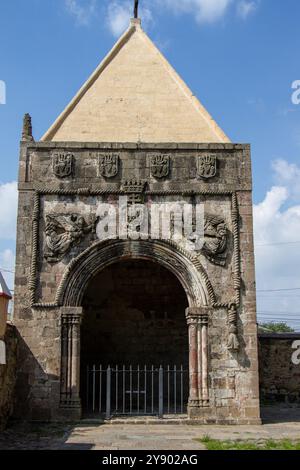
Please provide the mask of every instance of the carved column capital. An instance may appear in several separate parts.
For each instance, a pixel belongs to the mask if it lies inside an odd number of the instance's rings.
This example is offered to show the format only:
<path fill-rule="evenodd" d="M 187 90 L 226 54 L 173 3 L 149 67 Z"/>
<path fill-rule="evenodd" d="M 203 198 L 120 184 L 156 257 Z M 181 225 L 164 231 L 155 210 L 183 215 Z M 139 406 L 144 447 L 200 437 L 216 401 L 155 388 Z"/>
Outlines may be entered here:
<path fill-rule="evenodd" d="M 61 309 L 61 322 L 63 326 L 66 325 L 80 325 L 82 320 L 83 311 L 82 307 L 64 307 L 62 308 Z"/>
<path fill-rule="evenodd" d="M 208 324 L 208 318 L 210 313 L 210 309 L 207 307 L 188 307 L 185 312 L 188 325 L 193 324 Z"/>

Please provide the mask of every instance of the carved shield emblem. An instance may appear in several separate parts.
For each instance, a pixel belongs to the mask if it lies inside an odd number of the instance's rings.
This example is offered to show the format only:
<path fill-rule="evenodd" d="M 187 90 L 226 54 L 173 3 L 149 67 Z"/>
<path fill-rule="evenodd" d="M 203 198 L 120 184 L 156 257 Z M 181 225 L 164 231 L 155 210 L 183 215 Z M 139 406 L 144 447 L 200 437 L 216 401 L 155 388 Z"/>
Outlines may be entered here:
<path fill-rule="evenodd" d="M 100 175 L 106 178 L 111 178 L 117 175 L 119 170 L 119 155 L 117 154 L 104 154 L 106 155 L 101 155 L 99 158 L 99 163 Z"/>
<path fill-rule="evenodd" d="M 168 155 L 163 155 L 157 154 L 159 155 L 151 155 L 151 173 L 153 177 L 158 178 L 163 178 L 168 176 L 169 175 L 170 167 L 170 156 Z"/>
<path fill-rule="evenodd" d="M 216 176 L 217 170 L 217 156 L 215 155 L 202 155 L 198 157 L 197 167 L 198 175 L 202 178 L 208 179 L 213 177 Z"/>
<path fill-rule="evenodd" d="M 73 154 L 69 153 L 54 153 L 52 162 L 53 168 L 53 173 L 59 178 L 64 178 L 70 176 L 72 176 L 74 167 L 74 158 Z"/>

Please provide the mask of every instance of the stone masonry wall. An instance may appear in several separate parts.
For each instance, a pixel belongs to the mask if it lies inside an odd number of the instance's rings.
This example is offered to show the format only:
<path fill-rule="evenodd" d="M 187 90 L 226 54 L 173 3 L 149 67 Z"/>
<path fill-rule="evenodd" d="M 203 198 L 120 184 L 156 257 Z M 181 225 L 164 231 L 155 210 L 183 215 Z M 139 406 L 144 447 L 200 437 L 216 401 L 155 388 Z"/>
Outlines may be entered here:
<path fill-rule="evenodd" d="M 261 403 L 266 404 L 280 402 L 300 404 L 300 364 L 293 363 L 292 357 L 293 353 L 299 361 L 300 357 L 300 334 L 261 334 L 259 337 L 259 351 L 260 391 Z M 294 344 L 297 340 L 299 345 Z"/>
<path fill-rule="evenodd" d="M 0 431 L 5 428 L 7 421 L 11 414 L 13 410 L 14 392 L 15 388 L 16 374 L 17 350 L 17 345 L 16 328 L 8 324 L 7 327 L 4 340 L 6 345 L 6 365 L 0 365 Z"/>
<path fill-rule="evenodd" d="M 15 303 L 15 322 L 21 336 L 20 355 L 18 366 L 18 400 L 22 406 L 15 415 L 37 419 L 54 419 L 59 411 L 59 396 L 61 355 L 61 309 L 64 305 L 57 303 L 57 294 L 60 283 L 66 274 L 73 259 L 97 242 L 96 234 L 90 231 L 73 244 L 61 259 L 49 262 L 45 229 L 46 216 L 79 214 L 89 224 L 100 202 L 116 203 L 126 181 L 142 180 L 146 183 L 145 204 L 180 200 L 193 204 L 204 203 L 205 212 L 223 218 L 229 232 L 225 265 L 216 265 L 200 253 L 197 260 L 210 282 L 215 296 L 216 307 L 212 307 L 212 297 L 208 300 L 210 311 L 208 322 L 208 379 L 210 406 L 201 410 L 206 416 L 205 421 L 240 423 L 255 422 L 259 419 L 258 373 L 255 286 L 253 244 L 250 149 L 248 145 L 224 144 L 144 144 L 46 143 L 23 143 L 21 148 L 19 182 L 19 201 L 16 268 Z M 240 294 L 237 325 L 237 332 L 240 345 L 239 351 L 229 351 L 227 346 L 228 336 L 228 306 L 237 300 L 237 286 Z M 53 162 L 57 154 L 72 154 L 74 167 L 71 175 L 59 179 L 53 172 Z M 104 177 L 101 173 L 99 164 L 102 154 L 119 154 L 119 173 L 111 178 Z M 198 157 L 213 154 L 217 159 L 217 174 L 209 180 L 199 177 Z M 168 176 L 160 179 L 154 177 L 151 170 L 151 158 L 153 154 L 170 156 L 170 168 Z M 238 231 L 234 236 L 233 204 L 232 193 L 236 194 L 239 212 Z M 233 253 L 237 237 L 239 249 Z M 235 271 L 238 264 L 240 275 Z M 236 259 L 237 251 L 241 262 Z M 196 301 L 201 305 L 201 298 Z"/>

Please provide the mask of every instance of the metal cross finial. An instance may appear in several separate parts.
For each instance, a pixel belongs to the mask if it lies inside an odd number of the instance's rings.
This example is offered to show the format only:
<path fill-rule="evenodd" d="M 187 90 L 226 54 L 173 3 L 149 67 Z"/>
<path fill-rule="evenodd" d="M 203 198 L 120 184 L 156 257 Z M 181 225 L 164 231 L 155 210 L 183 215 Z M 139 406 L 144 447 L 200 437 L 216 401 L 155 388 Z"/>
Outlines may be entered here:
<path fill-rule="evenodd" d="M 135 0 L 134 9 L 134 18 L 137 19 L 138 17 L 138 12 L 139 0 Z"/>

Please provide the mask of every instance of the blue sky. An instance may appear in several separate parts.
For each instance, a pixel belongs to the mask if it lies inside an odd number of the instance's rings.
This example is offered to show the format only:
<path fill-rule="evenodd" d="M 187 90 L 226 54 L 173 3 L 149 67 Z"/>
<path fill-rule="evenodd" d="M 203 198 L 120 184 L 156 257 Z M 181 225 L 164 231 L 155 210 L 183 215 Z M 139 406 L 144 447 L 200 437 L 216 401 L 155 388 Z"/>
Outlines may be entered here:
<path fill-rule="evenodd" d="M 300 35 L 299 31 L 300 1 L 294 0 L 140 0 L 144 28 L 230 138 L 235 142 L 250 142 L 252 146 L 254 188 L 257 277 L 259 290 L 300 287 L 300 244 L 292 243 L 300 241 L 300 188 L 300 125 L 300 106 L 292 103 L 292 83 L 300 77 Z M 0 79 L 6 83 L 6 105 L 0 104 L 0 219 L 0 267 L 12 268 L 14 247 L 15 182 L 17 178 L 19 142 L 23 116 L 26 111 L 32 115 L 35 139 L 40 138 L 112 46 L 127 24 L 134 0 L 2 0 L 0 6 Z M 284 294 L 259 293 L 259 310 L 267 312 L 280 307 L 280 312 L 297 313 L 300 290 Z M 8 276 L 8 281 L 12 286 L 12 279 Z"/>

